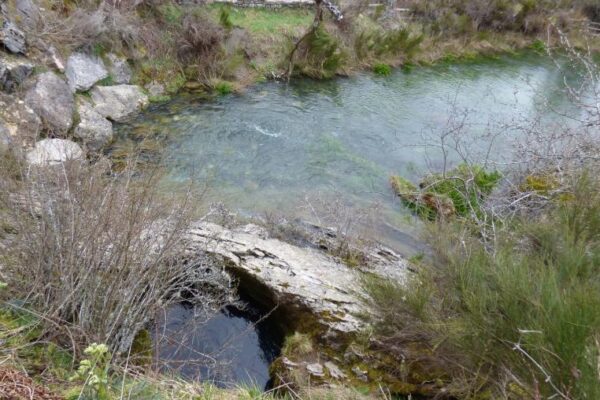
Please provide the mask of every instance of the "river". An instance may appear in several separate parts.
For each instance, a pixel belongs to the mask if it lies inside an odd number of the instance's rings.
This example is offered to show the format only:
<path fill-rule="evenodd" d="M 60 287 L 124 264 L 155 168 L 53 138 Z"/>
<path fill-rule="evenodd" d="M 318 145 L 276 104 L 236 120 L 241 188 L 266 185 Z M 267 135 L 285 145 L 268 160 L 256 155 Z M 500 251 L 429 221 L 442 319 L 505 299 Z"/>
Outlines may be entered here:
<path fill-rule="evenodd" d="M 272 214 L 307 219 L 326 225 L 340 213 L 345 219 L 367 215 L 376 223 L 363 225 L 372 239 L 384 241 L 407 255 L 418 253 L 418 222 L 401 205 L 390 190 L 388 181 L 391 174 L 400 174 L 414 179 L 426 172 L 443 168 L 444 158 L 438 146 L 441 133 L 449 133 L 448 140 L 459 136 L 462 150 L 499 168 L 510 158 L 510 127 L 541 116 L 550 122 L 556 117 L 547 112 L 549 106 L 564 110 L 568 105 L 562 92 L 563 74 L 549 58 L 530 54 L 461 64 L 416 68 L 409 72 L 397 70 L 390 76 L 380 77 L 367 74 L 321 82 L 299 79 L 288 84 L 275 82 L 260 84 L 243 93 L 207 99 L 183 96 L 163 105 L 153 106 L 132 122 L 119 126 L 119 137 L 126 138 L 145 130 L 164 134 L 169 179 L 179 182 L 193 179 L 209 187 L 206 202 L 220 202 L 241 215 L 263 216 Z M 260 331 L 256 330 L 244 339 L 246 357 L 234 357 L 232 381 L 252 381 L 263 387 L 268 380 L 268 364 L 278 350 L 261 339 Z M 192 331 L 190 346 L 201 352 L 218 352 L 219 340 L 250 330 L 256 318 L 226 310 L 203 329 Z M 171 311 L 171 326 L 182 326 L 190 310 L 183 307 Z M 216 378 L 206 370 L 184 369 L 183 375 L 204 374 L 204 378 Z M 490 148 L 490 134 L 499 131 L 505 135 Z M 459 156 L 451 150 L 446 159 L 450 164 L 458 162 Z M 207 340 L 198 340 L 203 335 L 213 335 Z"/>

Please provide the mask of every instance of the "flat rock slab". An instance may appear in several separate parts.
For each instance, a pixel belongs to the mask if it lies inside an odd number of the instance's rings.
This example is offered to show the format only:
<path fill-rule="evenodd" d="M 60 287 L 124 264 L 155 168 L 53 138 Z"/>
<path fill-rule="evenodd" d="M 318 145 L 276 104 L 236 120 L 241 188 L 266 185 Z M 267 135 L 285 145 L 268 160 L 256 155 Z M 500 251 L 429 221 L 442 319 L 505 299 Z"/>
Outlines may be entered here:
<path fill-rule="evenodd" d="M 69 86 L 73 92 L 78 91 L 86 91 L 99 81 L 108 77 L 108 72 L 104 65 L 103 61 L 98 57 L 89 55 L 82 53 L 74 53 L 68 58 L 65 73 L 68 80 Z"/>
<path fill-rule="evenodd" d="M 335 258 L 317 249 L 292 245 L 276 239 L 269 238 L 252 224 L 232 231 L 216 224 L 203 222 L 196 224 L 186 237 L 189 241 L 188 249 L 190 253 L 205 251 L 219 256 L 228 261 L 232 268 L 249 275 L 265 285 L 279 304 L 285 306 L 299 306 L 310 311 L 322 325 L 329 328 L 330 333 L 349 333 L 358 332 L 363 326 L 363 322 L 356 316 L 370 311 L 363 301 L 364 296 L 361 283 L 362 271 L 347 266 Z M 381 268 L 385 263 L 381 254 L 381 261 L 369 272 L 390 275 L 391 270 L 396 277 L 403 277 L 407 272 L 407 263 L 399 256 L 393 259 L 387 257 L 387 268 Z"/>

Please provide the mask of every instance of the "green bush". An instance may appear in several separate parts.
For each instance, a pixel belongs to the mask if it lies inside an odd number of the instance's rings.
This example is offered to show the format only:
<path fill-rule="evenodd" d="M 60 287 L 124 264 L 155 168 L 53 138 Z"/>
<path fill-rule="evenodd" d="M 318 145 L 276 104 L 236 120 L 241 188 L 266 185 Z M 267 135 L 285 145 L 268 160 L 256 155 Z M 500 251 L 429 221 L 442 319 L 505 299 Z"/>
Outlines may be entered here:
<path fill-rule="evenodd" d="M 498 171 L 486 171 L 482 166 L 461 164 L 454 169 L 442 174 L 437 173 L 426 176 L 420 183 L 418 189 L 404 178 L 398 177 L 391 177 L 391 185 L 395 192 L 408 207 L 427 219 L 435 219 L 441 213 L 447 216 L 453 214 L 466 217 L 474 214 L 481 215 L 481 204 L 494 188 L 502 177 Z"/>
<path fill-rule="evenodd" d="M 397 57 L 402 56 L 406 59 L 410 59 L 417 51 L 423 39 L 423 35 L 414 36 L 405 28 L 393 30 L 379 30 L 377 29 L 365 30 L 357 35 L 354 45 L 356 54 L 359 59 L 366 59 L 374 57 L 378 58 L 389 57 Z"/>
<path fill-rule="evenodd" d="M 457 398 L 480 398 L 481 394 L 496 399 L 533 398 L 600 399 L 599 373 L 600 337 L 600 182 L 583 177 L 575 189 L 572 197 L 553 206 L 541 215 L 522 216 L 506 222 L 493 244 L 484 243 L 463 224 L 457 223 L 438 225 L 431 235 L 430 242 L 434 250 L 433 267 L 427 268 L 420 263 L 418 270 L 427 272 L 416 274 L 407 286 L 397 283 L 369 281 L 366 286 L 383 318 L 378 332 L 386 337 L 391 350 L 409 331 L 426 341 L 440 360 L 450 359 L 457 368 L 448 370 L 456 384 L 452 386 Z"/>
<path fill-rule="evenodd" d="M 303 74 L 315 78 L 331 78 L 344 66 L 347 60 L 346 52 L 342 49 L 338 39 L 321 26 L 307 35 L 304 41 L 303 50 L 298 52 L 296 65 Z"/>
<path fill-rule="evenodd" d="M 377 63 L 379 64 L 375 64 L 373 68 L 373 72 L 377 75 L 383 76 L 387 76 L 391 75 L 392 71 L 392 69 L 390 65 L 382 63 Z"/>
<path fill-rule="evenodd" d="M 234 89 L 232 83 L 225 81 L 218 81 L 214 86 L 215 91 L 221 95 L 225 95 L 230 94 L 232 93 Z"/>

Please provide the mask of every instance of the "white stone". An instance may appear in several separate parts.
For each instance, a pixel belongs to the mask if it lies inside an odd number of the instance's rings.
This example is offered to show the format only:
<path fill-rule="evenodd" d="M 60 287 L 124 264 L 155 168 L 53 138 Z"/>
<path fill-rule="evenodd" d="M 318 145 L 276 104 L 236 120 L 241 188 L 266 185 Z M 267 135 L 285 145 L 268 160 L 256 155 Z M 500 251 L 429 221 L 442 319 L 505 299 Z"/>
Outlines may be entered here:
<path fill-rule="evenodd" d="M 65 73 L 68 80 L 69 86 L 73 92 L 78 91 L 86 91 L 88 90 L 99 81 L 109 76 L 102 60 L 98 57 L 89 55 L 82 53 L 74 53 L 68 58 Z"/>
<path fill-rule="evenodd" d="M 28 152 L 26 156 L 27 162 L 32 165 L 39 166 L 50 166 L 60 164 L 69 161 L 84 160 L 84 152 L 78 144 L 69 140 L 56 138 L 54 139 L 44 139 L 36 143 L 34 149 Z"/>
<path fill-rule="evenodd" d="M 133 115 L 138 112 L 149 103 L 147 95 L 137 86 L 133 85 L 116 85 L 114 86 L 103 86 L 95 87 L 91 92 L 92 99 L 95 105 L 95 110 L 100 114 L 105 117 L 115 121 L 121 121 Z"/>

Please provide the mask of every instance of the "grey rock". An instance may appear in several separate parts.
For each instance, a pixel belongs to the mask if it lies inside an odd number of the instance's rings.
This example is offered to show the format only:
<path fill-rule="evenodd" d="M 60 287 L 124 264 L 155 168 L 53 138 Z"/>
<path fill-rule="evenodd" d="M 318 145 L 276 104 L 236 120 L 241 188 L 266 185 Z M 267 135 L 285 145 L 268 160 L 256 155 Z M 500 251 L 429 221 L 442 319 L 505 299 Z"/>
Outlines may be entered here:
<path fill-rule="evenodd" d="M 103 86 L 95 87 L 91 92 L 92 99 L 95 105 L 95 110 L 100 114 L 105 117 L 115 121 L 121 121 L 135 114 L 148 104 L 148 98 L 138 86 L 132 85 L 117 85 L 113 86 Z"/>
<path fill-rule="evenodd" d="M 9 93 L 14 91 L 18 87 L 31 75 L 34 65 L 27 61 L 27 60 L 0 54 L 0 89 Z"/>
<path fill-rule="evenodd" d="M 82 99 L 77 102 L 80 121 L 74 132 L 75 137 L 79 138 L 91 151 L 98 151 L 112 140 L 113 136 L 113 130 L 112 123 L 95 111 L 92 105 L 88 102 Z"/>
<path fill-rule="evenodd" d="M 25 34 L 13 23 L 7 20 L 5 20 L 2 27 L 0 31 L 0 41 L 11 53 L 17 53 L 26 54 L 26 43 Z"/>
<path fill-rule="evenodd" d="M 230 230 L 214 224 L 204 222 L 195 224 L 187 236 L 188 244 L 188 251 L 194 254 L 205 251 L 224 259 L 231 270 L 245 276 L 249 276 L 258 281 L 268 289 L 269 293 L 265 295 L 271 298 L 282 307 L 307 310 L 318 320 L 325 330 L 323 337 L 358 332 L 365 324 L 356 316 L 372 312 L 364 301 L 366 295 L 362 288 L 363 270 L 348 267 L 337 259 L 314 248 L 300 247 L 258 234 L 253 226 Z M 401 278 L 409 273 L 407 262 L 399 256 L 392 261 L 395 265 L 384 268 L 376 264 L 369 268 L 368 272 L 387 277 L 390 270 L 394 269 L 394 275 Z M 334 314 L 336 318 L 326 318 Z"/>
<path fill-rule="evenodd" d="M 115 83 L 120 84 L 129 84 L 131 80 L 132 75 L 132 71 L 129 65 L 125 59 L 121 58 L 111 52 L 109 55 L 108 53 L 109 65 L 109 71 L 112 78 Z"/>
<path fill-rule="evenodd" d="M 329 361 L 324 363 L 324 365 L 327 370 L 332 378 L 340 380 L 340 379 L 344 379 L 347 377 L 346 374 L 341 371 L 339 367 L 338 367 L 333 363 Z"/>
<path fill-rule="evenodd" d="M 46 72 L 38 76 L 34 85 L 27 93 L 25 99 L 26 103 L 39 115 L 46 129 L 56 135 L 64 135 L 71 128 L 73 119 L 74 105 L 73 95 L 67 83 L 55 74 L 51 72 Z"/>
<path fill-rule="evenodd" d="M 109 76 L 102 60 L 98 57 L 92 56 L 82 53 L 74 53 L 68 58 L 65 73 L 68 80 L 69 86 L 73 92 L 78 91 L 86 91 L 99 81 Z"/>
<path fill-rule="evenodd" d="M 26 154 L 26 159 L 29 164 L 37 166 L 50 166 L 60 164 L 69 161 L 76 161 L 84 159 L 84 152 L 78 144 L 72 141 L 64 139 L 43 139 L 35 144 L 35 148 Z"/>
<path fill-rule="evenodd" d="M 306 367 L 307 371 L 313 376 L 319 377 L 323 377 L 324 376 L 324 372 L 323 367 L 321 364 L 317 363 L 312 363 L 314 364 L 307 364 Z"/>
<path fill-rule="evenodd" d="M 23 101 L 7 95 L 0 95 L 0 118 L 3 122 L 4 128 L 8 133 L 11 143 L 23 147 L 31 147 L 35 142 L 41 129 L 41 120 L 29 106 Z"/>
<path fill-rule="evenodd" d="M 16 0 L 15 3 L 17 16 L 19 17 L 19 21 L 26 30 L 35 30 L 37 27 L 41 19 L 41 15 L 39 7 L 31 0 Z"/>

